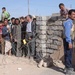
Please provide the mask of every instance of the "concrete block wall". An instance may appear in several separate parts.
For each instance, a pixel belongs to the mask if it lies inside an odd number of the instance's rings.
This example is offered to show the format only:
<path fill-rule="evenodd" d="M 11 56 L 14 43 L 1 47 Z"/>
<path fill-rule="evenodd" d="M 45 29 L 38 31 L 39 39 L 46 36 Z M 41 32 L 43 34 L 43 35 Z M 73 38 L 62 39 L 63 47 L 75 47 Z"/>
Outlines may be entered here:
<path fill-rule="evenodd" d="M 61 16 L 57 13 L 58 14 L 52 14 L 52 16 L 47 16 L 43 17 L 41 16 L 37 16 L 36 20 L 37 19 L 36 33 L 37 32 L 39 36 L 37 37 L 36 42 L 36 51 L 38 52 L 42 52 L 43 57 L 47 55 L 47 54 L 51 54 L 50 55 L 53 59 L 54 60 L 61 60 L 59 59 L 63 60 L 64 55 L 63 40 L 63 22 L 66 20 L 64 18 L 60 17 Z"/>
<path fill-rule="evenodd" d="M 54 50 L 59 50 L 59 47 L 63 46 L 62 45 L 62 40 L 61 36 L 62 38 L 62 33 L 63 29 L 62 22 L 60 19 L 61 19 L 61 17 L 54 15 L 56 16 L 49 16 L 41 17 L 43 16 L 39 17 L 38 15 L 37 20 L 37 22 L 36 31 L 39 35 L 37 39 L 36 40 L 36 50 L 37 52 L 42 51 L 43 55 L 44 56 L 48 54 L 52 54 L 56 51 Z"/>

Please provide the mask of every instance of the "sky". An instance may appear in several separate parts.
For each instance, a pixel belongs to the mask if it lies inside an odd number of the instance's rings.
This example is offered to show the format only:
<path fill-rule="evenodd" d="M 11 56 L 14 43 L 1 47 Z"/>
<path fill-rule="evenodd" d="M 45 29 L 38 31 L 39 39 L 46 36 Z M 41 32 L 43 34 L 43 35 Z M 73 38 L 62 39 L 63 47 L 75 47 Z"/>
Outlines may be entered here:
<path fill-rule="evenodd" d="M 30 13 L 31 15 L 44 16 L 49 16 L 53 13 L 58 13 L 59 11 L 59 6 L 58 8 L 59 3 L 64 3 L 67 8 L 73 8 L 74 10 L 75 6 L 75 0 L 30 0 L 29 5 L 30 9 Z M 2 7 L 6 7 L 7 11 L 11 14 L 11 17 L 17 17 L 24 16 L 28 15 L 28 0 L 0 0 L 0 14 L 2 10 Z"/>

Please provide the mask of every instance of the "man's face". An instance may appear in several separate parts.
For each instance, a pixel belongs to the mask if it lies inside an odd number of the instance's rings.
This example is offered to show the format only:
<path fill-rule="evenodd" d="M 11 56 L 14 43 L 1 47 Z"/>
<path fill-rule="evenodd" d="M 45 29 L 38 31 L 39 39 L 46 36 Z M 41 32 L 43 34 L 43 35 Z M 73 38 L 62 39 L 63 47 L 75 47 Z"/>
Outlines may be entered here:
<path fill-rule="evenodd" d="M 7 27 L 8 23 L 8 20 L 5 20 L 4 22 L 4 26 L 5 24 Z"/>
<path fill-rule="evenodd" d="M 2 26 L 2 23 L 0 23 L 0 26 Z"/>
<path fill-rule="evenodd" d="M 21 24 L 23 21 L 24 23 L 24 19 L 20 19 Z"/>
<path fill-rule="evenodd" d="M 13 25 L 15 23 L 15 19 L 11 20 L 11 21 Z"/>
<path fill-rule="evenodd" d="M 68 16 L 73 20 L 75 20 L 75 12 L 72 12 L 71 15 Z"/>
<path fill-rule="evenodd" d="M 16 20 L 16 25 L 19 25 L 19 20 Z"/>
<path fill-rule="evenodd" d="M 6 9 L 2 9 L 3 14 L 5 10 Z"/>
<path fill-rule="evenodd" d="M 31 17 L 27 16 L 27 20 L 29 23 L 30 18 Z"/>
<path fill-rule="evenodd" d="M 65 6 L 61 5 L 60 8 L 62 10 L 66 9 L 65 8 Z"/>
<path fill-rule="evenodd" d="M 25 18 L 25 22 L 27 22 L 27 18 Z"/>

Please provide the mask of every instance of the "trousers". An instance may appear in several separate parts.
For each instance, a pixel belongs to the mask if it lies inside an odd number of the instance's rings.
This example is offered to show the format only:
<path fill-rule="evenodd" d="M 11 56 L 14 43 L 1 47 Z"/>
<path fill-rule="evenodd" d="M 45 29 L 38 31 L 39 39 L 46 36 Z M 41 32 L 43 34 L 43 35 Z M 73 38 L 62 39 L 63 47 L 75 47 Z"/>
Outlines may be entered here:
<path fill-rule="evenodd" d="M 63 40 L 64 46 L 64 53 L 65 65 L 66 68 L 72 68 L 72 55 L 73 49 L 69 49 L 69 45 L 67 41 L 66 43 L 66 39 Z"/>

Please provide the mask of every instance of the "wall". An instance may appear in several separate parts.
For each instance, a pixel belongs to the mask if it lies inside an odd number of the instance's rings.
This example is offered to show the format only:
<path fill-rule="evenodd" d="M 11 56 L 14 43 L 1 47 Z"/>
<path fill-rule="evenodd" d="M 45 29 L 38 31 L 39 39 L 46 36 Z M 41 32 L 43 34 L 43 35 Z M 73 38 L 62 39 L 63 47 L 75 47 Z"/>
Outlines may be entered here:
<path fill-rule="evenodd" d="M 62 40 L 63 34 L 63 21 L 66 20 L 58 15 L 60 14 L 53 14 L 52 16 L 48 16 L 42 17 L 37 16 L 37 22 L 36 31 L 38 34 L 39 35 L 36 40 L 36 49 L 37 53 L 42 52 L 44 58 L 46 55 L 50 55 L 53 59 L 54 60 L 61 60 L 59 59 L 63 60 L 64 55 L 63 42 L 63 38 Z M 74 52 L 73 55 L 75 54 Z"/>

